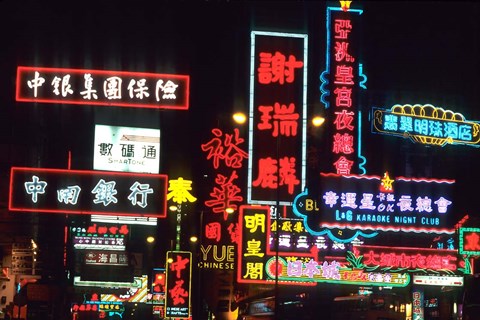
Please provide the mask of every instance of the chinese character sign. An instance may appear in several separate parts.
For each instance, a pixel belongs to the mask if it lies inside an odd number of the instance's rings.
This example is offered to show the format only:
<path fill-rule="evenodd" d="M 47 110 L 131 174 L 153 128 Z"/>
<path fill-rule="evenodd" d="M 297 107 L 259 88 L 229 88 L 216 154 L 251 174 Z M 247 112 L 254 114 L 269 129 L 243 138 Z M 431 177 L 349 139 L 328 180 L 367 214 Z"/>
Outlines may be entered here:
<path fill-rule="evenodd" d="M 96 124 L 95 127 L 94 152 L 94 160 L 93 166 L 95 170 L 102 170 L 128 172 L 153 173 L 158 175 L 159 171 L 160 147 L 160 130 L 156 129 L 121 127 Z"/>
<path fill-rule="evenodd" d="M 159 174 L 149 174 L 97 171 L 68 170 L 58 169 L 12 167 L 10 179 L 9 210 L 14 211 L 46 212 L 70 214 L 131 215 L 162 218 L 166 216 L 166 197 L 168 176 Z"/>
<path fill-rule="evenodd" d="M 450 144 L 478 146 L 480 143 L 480 125 L 476 122 L 466 120 L 462 114 L 440 108 L 435 107 L 429 104 L 425 105 L 407 105 L 394 105 L 390 110 L 386 110 L 378 108 L 372 108 L 372 132 L 396 136 L 404 138 L 409 138 L 412 142 L 430 145 L 444 146 Z"/>
<path fill-rule="evenodd" d="M 167 254 L 166 282 L 166 286 L 165 290 L 166 294 L 166 317 L 179 318 L 189 318 L 190 312 L 191 290 L 191 268 L 192 252 L 174 251 L 168 251 Z"/>
<path fill-rule="evenodd" d="M 387 176 L 343 175 L 321 173 L 321 190 L 319 195 L 309 195 L 307 190 L 294 199 L 294 211 L 296 215 L 304 218 L 306 228 L 312 233 L 318 232 L 323 228 L 345 228 L 351 230 L 380 230 L 384 231 L 438 233 L 453 234 L 455 230 L 447 228 L 450 214 L 453 210 L 453 188 L 456 180 L 398 177 L 391 179 Z"/>
<path fill-rule="evenodd" d="M 480 256 L 480 228 L 459 228 L 459 253 L 468 255 L 473 256 Z"/>
<path fill-rule="evenodd" d="M 128 107 L 145 108 L 189 110 L 189 76 L 183 75 L 160 74 L 136 72 L 96 70 L 34 67 L 18 66 L 17 72 L 16 101 L 67 104 Z"/>
<path fill-rule="evenodd" d="M 328 123 L 330 130 L 331 157 L 334 171 L 338 174 L 345 174 L 356 173 L 354 167 L 357 150 L 358 136 L 358 89 L 360 84 L 359 51 L 358 23 L 357 19 L 361 11 L 353 10 L 344 11 L 337 7 L 327 7 L 327 56 L 326 69 L 321 78 L 323 82 L 321 87 L 322 95 L 322 101 L 329 110 L 327 115 L 329 119 Z"/>
<path fill-rule="evenodd" d="M 240 283 L 244 282 L 249 283 L 265 283 L 267 276 L 265 272 L 266 263 L 269 257 L 267 254 L 268 239 L 270 233 L 268 228 L 269 224 L 269 216 L 270 208 L 267 206 L 240 206 L 239 225 L 241 232 L 241 237 L 238 249 L 238 257 L 237 280 Z"/>
<path fill-rule="evenodd" d="M 250 95 L 248 190 L 248 197 L 247 202 L 251 204 L 275 204 L 277 200 L 282 205 L 292 204 L 294 195 L 304 188 L 306 176 L 306 115 L 307 39 L 308 35 L 252 31 L 251 36 L 252 45 L 251 56 L 251 68 L 252 72 L 250 78 L 252 91 Z"/>

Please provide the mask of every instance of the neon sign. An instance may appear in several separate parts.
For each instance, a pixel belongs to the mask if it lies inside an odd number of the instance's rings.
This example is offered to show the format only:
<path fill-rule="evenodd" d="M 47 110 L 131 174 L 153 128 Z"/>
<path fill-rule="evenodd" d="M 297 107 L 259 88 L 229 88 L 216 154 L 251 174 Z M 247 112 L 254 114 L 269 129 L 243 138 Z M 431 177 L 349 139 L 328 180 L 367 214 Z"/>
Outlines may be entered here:
<path fill-rule="evenodd" d="M 307 57 L 307 42 L 308 38 L 306 34 L 296 34 L 253 31 L 251 35 L 252 46 L 251 53 L 249 133 L 248 181 L 247 204 L 275 204 L 277 200 L 280 205 L 290 205 L 294 195 L 303 189 L 306 179 L 306 144 L 306 119 Z"/>
<path fill-rule="evenodd" d="M 130 107 L 141 108 L 189 110 L 189 76 L 135 72 L 77 69 L 34 67 L 19 66 L 17 70 L 16 101 L 25 102 L 34 102 L 64 104 Z"/>
<path fill-rule="evenodd" d="M 333 107 L 329 114 L 329 118 L 334 119 L 329 125 L 333 126 L 333 130 L 331 146 L 333 166 L 337 174 L 348 174 L 355 173 L 354 167 L 355 163 L 355 154 L 360 155 L 360 127 L 358 104 L 358 87 L 365 88 L 366 77 L 362 73 L 362 65 L 358 63 L 358 49 L 357 16 L 363 14 L 361 10 L 350 9 L 345 6 L 340 7 L 327 7 L 327 17 L 326 21 L 327 35 L 326 69 L 320 77 L 322 84 L 320 88 L 322 93 L 321 100 L 326 108 Z"/>
<path fill-rule="evenodd" d="M 388 180 L 392 187 L 391 191 L 385 190 L 386 177 L 359 175 L 341 175 L 321 173 L 322 186 L 320 195 L 310 195 L 307 189 L 296 197 L 293 206 L 295 214 L 303 218 L 307 229 L 313 234 L 321 232 L 323 228 L 344 228 L 358 230 L 418 232 L 430 233 L 428 232 L 453 234 L 455 230 L 446 228 L 447 222 L 447 217 L 452 210 L 453 204 L 452 197 L 455 180 L 398 177 Z"/>
<path fill-rule="evenodd" d="M 393 272 L 414 272 L 454 274 L 460 271 L 463 262 L 459 258 L 457 250 L 413 248 L 407 247 L 389 247 L 362 245 L 353 247 L 353 252 L 348 252 L 347 260 L 356 268 L 361 268 L 370 271 L 382 271 L 387 270 Z"/>
<path fill-rule="evenodd" d="M 192 264 L 191 266 L 192 252 L 174 251 L 167 251 L 167 259 L 168 265 L 166 271 L 166 298 L 165 302 L 166 317 L 183 318 L 188 318 L 190 314 L 191 290 L 191 272 Z"/>
<path fill-rule="evenodd" d="M 14 211 L 45 212 L 52 213 L 75 214 L 132 215 L 166 218 L 166 195 L 168 179 L 166 175 L 156 174 L 125 173 L 121 172 L 68 170 L 58 169 L 12 167 L 10 178 L 9 210 Z"/>
<path fill-rule="evenodd" d="M 413 142 L 430 145 L 444 146 L 448 144 L 480 146 L 480 126 L 477 122 L 467 121 L 462 114 L 436 107 L 430 104 L 422 105 L 417 104 L 413 105 L 405 104 L 407 105 L 394 105 L 390 110 L 386 110 L 377 108 L 372 108 L 372 132 L 409 138 Z"/>
<path fill-rule="evenodd" d="M 480 256 L 480 228 L 459 228 L 459 253 L 471 256 Z"/>

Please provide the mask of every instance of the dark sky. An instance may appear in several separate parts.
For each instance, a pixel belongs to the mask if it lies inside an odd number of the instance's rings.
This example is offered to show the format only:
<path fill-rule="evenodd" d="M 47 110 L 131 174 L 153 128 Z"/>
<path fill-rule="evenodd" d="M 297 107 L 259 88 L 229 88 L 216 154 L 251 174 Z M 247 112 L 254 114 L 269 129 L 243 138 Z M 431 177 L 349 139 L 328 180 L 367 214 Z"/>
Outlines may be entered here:
<path fill-rule="evenodd" d="M 206 142 L 214 125 L 227 122 L 232 111 L 238 109 L 248 110 L 248 87 L 250 30 L 262 30 L 309 33 L 309 105 L 319 105 L 319 76 L 325 67 L 325 1 L 74 1 L 67 3 L 58 1 L 0 0 L 0 122 L 0 146 L 4 151 L 0 157 L 3 185 L 7 177 L 10 166 L 66 167 L 68 150 L 72 151 L 72 169 L 90 169 L 92 165 L 93 131 L 95 123 L 117 125 L 161 128 L 163 157 L 160 170 L 172 176 L 198 174 L 202 171 L 190 164 L 191 159 L 201 158 L 200 143 Z M 363 26 L 362 59 L 368 80 L 365 94 L 366 108 L 370 106 L 389 108 L 395 104 L 430 104 L 464 114 L 467 120 L 480 120 L 480 110 L 477 106 L 479 87 L 479 6 L 477 2 L 441 1 L 353 1 L 352 8 L 363 8 Z M 191 75 L 190 111 L 113 109 L 107 110 L 86 106 L 16 103 L 14 98 L 16 69 L 18 65 L 183 74 Z M 473 195 L 469 185 L 480 178 L 478 149 L 470 147 L 447 146 L 443 148 L 420 148 L 420 154 L 426 154 L 434 172 L 459 181 L 461 192 Z M 400 138 L 376 136 L 366 150 L 371 158 L 384 164 L 395 161 L 400 168 L 405 160 L 399 151 L 407 142 Z M 473 201 L 467 200 L 460 204 L 461 210 L 472 207 Z"/>

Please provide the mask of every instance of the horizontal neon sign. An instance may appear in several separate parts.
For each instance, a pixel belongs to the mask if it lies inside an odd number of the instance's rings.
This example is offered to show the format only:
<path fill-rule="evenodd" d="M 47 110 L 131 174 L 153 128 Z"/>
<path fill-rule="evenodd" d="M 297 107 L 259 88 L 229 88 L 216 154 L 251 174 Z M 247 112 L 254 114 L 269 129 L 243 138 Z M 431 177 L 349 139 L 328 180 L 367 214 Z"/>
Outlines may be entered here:
<path fill-rule="evenodd" d="M 480 124 L 465 120 L 463 115 L 429 105 L 396 105 L 390 110 L 384 110 L 377 108 L 373 108 L 372 132 L 400 136 L 404 138 L 409 138 L 414 142 L 425 144 L 442 146 L 449 144 L 476 145 L 480 144 Z"/>
<path fill-rule="evenodd" d="M 459 271 L 461 259 L 459 259 L 457 250 L 416 248 L 402 247 L 390 247 L 362 245 L 360 246 L 355 246 L 353 250 L 356 257 L 355 262 L 358 263 L 352 267 L 361 267 L 367 270 L 388 270 L 394 272 L 433 272 L 453 273 Z"/>
<path fill-rule="evenodd" d="M 136 72 L 77 69 L 34 67 L 19 66 L 17 70 L 16 101 L 65 104 L 131 107 L 144 108 L 189 110 L 189 76 Z"/>
<path fill-rule="evenodd" d="M 159 174 L 146 174 L 100 171 L 89 171 L 37 168 L 30 168 L 12 167 L 10 177 L 9 210 L 14 211 L 45 212 L 52 213 L 75 214 L 132 215 L 162 218 L 166 217 L 166 196 L 168 176 Z"/>
<path fill-rule="evenodd" d="M 322 190 L 320 195 L 310 195 L 307 189 L 296 197 L 293 204 L 294 213 L 298 216 L 304 218 L 306 228 L 313 234 L 323 228 L 342 228 L 366 230 L 417 232 L 454 233 L 454 229 L 446 229 L 447 217 L 452 210 L 453 204 L 452 194 L 455 180 L 398 177 L 389 181 L 393 184 L 393 188 L 390 192 L 381 190 L 381 186 L 385 181 L 379 176 L 353 175 L 341 175 L 321 173 Z"/>

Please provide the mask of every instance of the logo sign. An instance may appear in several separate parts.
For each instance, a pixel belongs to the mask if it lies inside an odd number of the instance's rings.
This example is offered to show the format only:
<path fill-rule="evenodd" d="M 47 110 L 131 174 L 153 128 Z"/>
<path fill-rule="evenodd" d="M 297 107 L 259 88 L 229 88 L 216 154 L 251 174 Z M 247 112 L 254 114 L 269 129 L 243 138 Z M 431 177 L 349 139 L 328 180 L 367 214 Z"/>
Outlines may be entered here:
<path fill-rule="evenodd" d="M 189 110 L 189 76 L 136 72 L 76 69 L 33 67 L 18 66 L 17 71 L 16 101 L 25 102 L 33 102 L 63 104 L 71 104 L 97 106 L 113 106 L 143 108 Z"/>
<path fill-rule="evenodd" d="M 408 138 L 413 142 L 430 145 L 445 146 L 446 144 L 469 145 L 478 147 L 480 143 L 480 126 L 477 122 L 467 121 L 462 114 L 440 108 L 435 107 L 429 104 L 423 105 L 410 105 L 395 105 L 389 110 L 377 108 L 372 108 L 372 132 Z"/>
<path fill-rule="evenodd" d="M 480 256 L 480 228 L 459 228 L 459 253 L 471 256 Z"/>
<path fill-rule="evenodd" d="M 166 207 L 167 175 L 155 174 L 135 174 L 119 172 L 70 170 L 57 169 L 12 167 L 10 178 L 9 210 L 14 211 L 43 212 L 69 214 L 95 214 L 148 216 L 162 218 L 166 217 Z"/>
<path fill-rule="evenodd" d="M 156 129 L 122 127 L 103 125 L 95 125 L 94 154 L 94 169 L 99 170 L 118 171 L 122 172 L 159 173 L 160 145 L 160 130 Z"/>
<path fill-rule="evenodd" d="M 190 314 L 191 288 L 191 275 L 192 267 L 191 263 L 192 257 L 192 252 L 174 251 L 167 251 L 166 284 L 166 317 L 179 318 L 189 318 Z"/>
<path fill-rule="evenodd" d="M 446 228 L 448 215 L 452 211 L 453 203 L 452 199 L 454 180 L 398 177 L 394 179 L 389 178 L 387 173 L 382 177 L 378 176 L 325 174 L 321 172 L 322 190 L 320 195 L 312 195 L 308 193 L 308 189 L 296 197 L 294 203 L 294 214 L 304 218 L 306 227 L 311 233 L 320 232 L 322 228 L 344 228 L 348 229 L 414 232 L 428 232 L 453 234 L 455 230 Z"/>
<path fill-rule="evenodd" d="M 413 320 L 424 320 L 424 294 L 422 290 L 415 289 L 412 293 L 412 306 Z"/>
<path fill-rule="evenodd" d="M 250 79 L 251 83 L 250 102 L 248 173 L 248 194 L 247 203 L 252 204 L 275 204 L 278 200 L 280 205 L 290 205 L 295 194 L 304 189 L 306 178 L 306 126 L 307 54 L 307 42 L 308 38 L 306 34 L 295 34 L 252 31 L 251 36 L 252 45 L 251 54 L 251 72 Z"/>
<path fill-rule="evenodd" d="M 417 275 L 413 275 L 413 284 L 415 285 L 419 285 L 442 286 L 455 286 L 460 287 L 464 285 L 464 280 L 463 276 L 431 276 Z"/>

